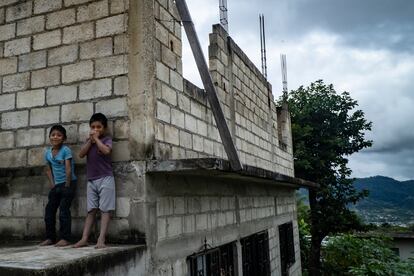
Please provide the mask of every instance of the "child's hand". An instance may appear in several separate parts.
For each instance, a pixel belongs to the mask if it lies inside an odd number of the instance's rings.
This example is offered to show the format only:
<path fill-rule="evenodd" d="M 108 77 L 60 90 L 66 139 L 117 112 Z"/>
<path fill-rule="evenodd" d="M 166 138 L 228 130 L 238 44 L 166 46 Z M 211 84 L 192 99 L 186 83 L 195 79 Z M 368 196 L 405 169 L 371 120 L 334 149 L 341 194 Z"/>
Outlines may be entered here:
<path fill-rule="evenodd" d="M 92 143 L 95 143 L 95 141 L 96 131 L 92 130 L 91 130 L 89 134 L 89 138 Z"/>

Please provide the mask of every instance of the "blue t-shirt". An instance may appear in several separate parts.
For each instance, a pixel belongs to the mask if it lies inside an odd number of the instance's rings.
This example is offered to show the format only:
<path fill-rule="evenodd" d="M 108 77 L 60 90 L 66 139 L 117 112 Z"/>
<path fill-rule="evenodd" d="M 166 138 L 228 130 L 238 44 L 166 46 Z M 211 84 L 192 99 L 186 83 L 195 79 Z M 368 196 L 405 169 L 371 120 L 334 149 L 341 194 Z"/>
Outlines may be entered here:
<path fill-rule="evenodd" d="M 54 157 L 52 153 L 52 148 L 48 148 L 45 152 L 45 156 L 44 156 L 47 163 L 51 166 L 52 170 L 53 177 L 55 185 L 62 184 L 66 182 L 65 160 L 71 159 L 71 168 L 72 174 L 71 179 L 72 181 L 77 179 L 74 173 L 74 162 L 70 148 L 64 145 L 63 145 L 59 151 Z"/>

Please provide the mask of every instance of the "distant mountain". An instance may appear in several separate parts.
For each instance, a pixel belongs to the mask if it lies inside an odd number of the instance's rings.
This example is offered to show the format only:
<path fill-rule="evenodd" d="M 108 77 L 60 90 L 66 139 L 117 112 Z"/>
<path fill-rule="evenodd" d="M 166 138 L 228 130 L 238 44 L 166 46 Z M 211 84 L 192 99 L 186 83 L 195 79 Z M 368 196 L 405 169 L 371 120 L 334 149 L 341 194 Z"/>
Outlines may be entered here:
<path fill-rule="evenodd" d="M 373 177 L 356 179 L 354 183 L 357 190 L 369 189 L 369 196 L 363 200 L 359 201 L 354 208 L 366 222 L 379 224 L 384 223 L 388 223 L 402 225 L 414 224 L 414 180 L 404 181 L 398 181 L 389 177 L 379 176 L 375 176 Z"/>

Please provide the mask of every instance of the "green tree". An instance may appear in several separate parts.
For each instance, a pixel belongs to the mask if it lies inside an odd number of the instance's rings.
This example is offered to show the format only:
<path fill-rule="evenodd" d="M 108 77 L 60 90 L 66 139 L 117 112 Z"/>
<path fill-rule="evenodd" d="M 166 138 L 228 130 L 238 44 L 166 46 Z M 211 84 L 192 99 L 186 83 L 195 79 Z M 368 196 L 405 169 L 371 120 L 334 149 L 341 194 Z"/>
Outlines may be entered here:
<path fill-rule="evenodd" d="M 368 192 L 357 192 L 352 184 L 353 180 L 349 178 L 351 171 L 347 166 L 349 155 L 372 145 L 372 141 L 365 140 L 365 131 L 371 130 L 371 122 L 366 121 L 363 111 L 356 110 L 357 102 L 351 98 L 348 92 L 338 94 L 334 89 L 333 85 L 327 85 L 320 79 L 304 89 L 304 86 L 290 92 L 284 100 L 287 102 L 291 117 L 296 176 L 305 179 L 321 184 L 319 190 L 309 190 L 311 233 L 311 242 L 310 265 L 309 269 L 310 275 L 320 275 L 320 250 L 322 240 L 328 235 L 361 228 L 361 224 L 356 214 L 347 208 L 348 204 L 355 203 Z"/>
<path fill-rule="evenodd" d="M 414 275 L 414 260 L 401 261 L 395 253 L 391 249 L 390 239 L 383 237 L 372 237 L 362 238 L 347 234 L 333 237 L 328 240 L 327 245 L 322 249 L 323 268 L 325 275 L 336 275 L 340 276 L 355 275 L 361 276 L 370 275 L 376 276 L 401 275 Z"/>

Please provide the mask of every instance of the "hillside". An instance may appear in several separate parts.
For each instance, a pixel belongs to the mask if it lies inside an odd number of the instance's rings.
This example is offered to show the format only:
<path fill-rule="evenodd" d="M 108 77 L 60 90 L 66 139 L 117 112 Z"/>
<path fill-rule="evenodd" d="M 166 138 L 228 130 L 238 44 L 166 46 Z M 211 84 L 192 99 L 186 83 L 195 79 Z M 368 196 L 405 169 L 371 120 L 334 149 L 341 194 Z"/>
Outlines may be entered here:
<path fill-rule="evenodd" d="M 393 224 L 405 225 L 414 223 L 414 180 L 404 181 L 398 181 L 388 177 L 380 176 L 373 177 L 356 179 L 354 183 L 355 187 L 359 190 L 365 189 L 371 191 L 368 197 L 362 200 L 355 206 L 355 210 L 361 215 L 366 222 L 370 222 L 380 224 L 385 222 Z"/>

